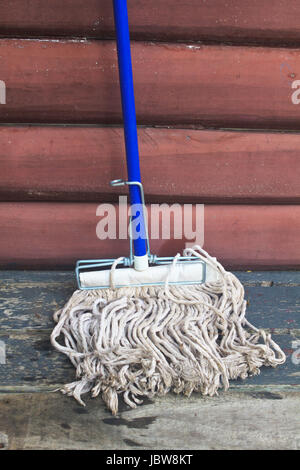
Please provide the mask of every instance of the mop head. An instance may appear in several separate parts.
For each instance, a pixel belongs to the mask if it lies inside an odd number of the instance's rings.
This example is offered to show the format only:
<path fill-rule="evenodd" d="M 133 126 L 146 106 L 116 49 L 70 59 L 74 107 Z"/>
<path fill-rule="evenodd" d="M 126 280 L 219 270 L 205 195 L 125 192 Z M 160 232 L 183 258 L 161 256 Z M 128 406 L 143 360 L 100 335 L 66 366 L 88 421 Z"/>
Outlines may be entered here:
<path fill-rule="evenodd" d="M 245 319 L 246 305 L 243 286 L 236 277 L 198 246 L 184 251 L 185 256 L 197 256 L 218 271 L 219 281 L 194 285 L 169 285 L 167 279 L 164 286 L 114 288 L 76 291 L 66 305 L 53 316 L 56 324 L 51 336 L 51 341 L 54 347 L 69 357 L 76 369 L 77 380 L 64 386 L 61 391 L 84 405 L 81 396 L 89 391 L 94 398 L 100 393 L 107 406 L 115 416 L 118 411 L 118 396 L 123 393 L 125 403 L 133 408 L 142 403 L 141 397 L 163 396 L 170 391 L 189 396 L 194 391 L 211 396 L 216 395 L 219 388 L 228 389 L 230 379 L 244 379 L 249 375 L 259 374 L 261 366 L 276 366 L 285 362 L 285 354 L 266 332 L 253 326 Z"/>

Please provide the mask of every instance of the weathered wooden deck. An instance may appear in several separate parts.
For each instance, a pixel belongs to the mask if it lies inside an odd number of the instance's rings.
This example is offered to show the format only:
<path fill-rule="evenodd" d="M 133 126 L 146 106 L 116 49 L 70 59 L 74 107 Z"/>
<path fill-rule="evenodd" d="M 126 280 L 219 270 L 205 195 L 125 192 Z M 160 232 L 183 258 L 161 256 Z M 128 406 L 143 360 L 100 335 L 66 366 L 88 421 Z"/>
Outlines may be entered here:
<path fill-rule="evenodd" d="M 295 449 L 300 448 L 300 423 L 299 416 L 300 394 L 300 367 L 292 359 L 292 355 L 300 346 L 300 272 L 276 272 L 236 273 L 246 287 L 246 295 L 249 302 L 247 318 L 257 326 L 271 330 L 276 340 L 287 354 L 287 362 L 277 369 L 263 368 L 260 375 L 243 381 L 232 382 L 230 391 L 213 398 L 205 398 L 195 394 L 190 399 L 172 394 L 152 401 L 146 400 L 144 404 L 133 411 L 123 404 L 116 419 L 107 411 L 100 398 L 86 399 L 87 407 L 83 408 L 72 399 L 53 392 L 59 385 L 74 379 L 74 370 L 65 357 L 54 350 L 48 339 L 53 326 L 52 313 L 67 300 L 75 288 L 73 272 L 37 272 L 21 271 L 9 272 L 1 271 L 0 276 L 0 339 L 6 350 L 6 362 L 0 365 L 0 448 L 17 449 Z"/>

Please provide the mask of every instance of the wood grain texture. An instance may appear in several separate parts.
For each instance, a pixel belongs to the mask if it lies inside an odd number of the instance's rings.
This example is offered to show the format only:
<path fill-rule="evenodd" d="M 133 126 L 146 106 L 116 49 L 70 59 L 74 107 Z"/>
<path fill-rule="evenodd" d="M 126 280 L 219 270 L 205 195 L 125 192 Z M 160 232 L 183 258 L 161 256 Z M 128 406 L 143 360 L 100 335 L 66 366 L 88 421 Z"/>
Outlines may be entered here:
<path fill-rule="evenodd" d="M 139 139 L 142 176 L 144 176 L 144 188 L 148 201 L 164 201 L 219 202 L 286 203 L 300 201 L 300 164 L 299 160 L 300 142 L 300 134 L 207 131 L 175 129 L 139 128 Z M 96 201 L 103 198 L 116 201 L 119 193 L 108 185 L 112 179 L 126 177 L 123 130 L 121 128 L 33 126 L 15 127 L 0 126 L 0 200 L 57 200 Z"/>
<path fill-rule="evenodd" d="M 214 398 L 201 398 L 196 396 L 189 399 L 172 396 L 160 399 L 131 411 L 123 410 L 118 417 L 112 418 L 98 399 L 88 399 L 87 408 L 83 409 L 70 398 L 58 395 L 41 393 L 31 394 L 3 394 L 0 399 L 0 417 L 3 447 L 10 449 L 60 449 L 129 450 L 152 449 L 179 450 L 226 449 L 277 449 L 299 450 L 299 424 L 296 410 L 299 406 L 300 399 L 298 393 L 274 393 L 266 391 L 260 394 L 255 392 L 244 394 L 234 392 Z M 100 454 L 98 462 L 105 464 L 104 456 Z"/>
<path fill-rule="evenodd" d="M 151 0 L 131 0 L 128 4 L 131 34 L 134 39 L 207 41 L 258 42 L 277 44 L 293 44 L 300 41 L 300 33 L 298 19 L 300 12 L 299 2 L 295 0 L 254 0 L 250 2 L 246 0 L 216 0 L 209 2 L 202 0 L 189 0 L 184 2 L 171 0 Z M 78 0 L 51 1 L 43 0 L 28 1 L 20 0 L 12 0 L 0 3 L 0 30 L 2 35 L 37 36 L 83 36 L 105 38 L 114 36 L 112 4 L 111 0 L 86 0 L 82 2 Z"/>
<path fill-rule="evenodd" d="M 225 393 L 221 391 L 218 397 L 203 397 L 193 394 L 189 399 L 172 394 L 153 400 L 145 400 L 143 405 L 132 411 L 121 401 L 118 417 L 112 417 L 100 399 L 85 398 L 86 408 L 81 407 L 73 399 L 59 394 L 49 393 L 61 384 L 74 379 L 74 369 L 67 358 L 53 349 L 48 338 L 53 325 L 52 316 L 55 309 L 65 302 L 74 288 L 74 274 L 69 272 L 10 272 L 0 271 L 0 339 L 6 345 L 6 364 L 0 364 L 0 449 L 114 449 L 129 450 L 138 449 L 254 449 L 299 449 L 299 428 L 298 417 L 295 411 L 299 406 L 299 367 L 292 362 L 293 344 L 299 337 L 299 318 L 296 305 L 297 292 L 299 288 L 299 272 L 283 272 L 237 273 L 246 285 L 246 295 L 249 301 L 247 317 L 259 327 L 271 329 L 274 337 L 287 354 L 287 363 L 275 369 L 263 367 L 260 375 L 243 381 L 231 381 L 231 389 Z M 289 324 L 292 329 L 283 328 Z"/>
<path fill-rule="evenodd" d="M 37 386 L 51 386 L 53 390 L 57 388 L 57 384 L 62 385 L 66 383 L 70 383 L 76 380 L 76 376 L 74 367 L 66 356 L 54 350 L 50 342 L 50 334 L 54 326 L 53 322 L 51 330 L 41 331 L 34 330 L 29 332 L 18 330 L 0 332 L 0 338 L 1 344 L 5 344 L 6 352 L 6 364 L 0 366 L 0 383 L 9 387 L 24 385 Z M 291 357 L 295 350 L 291 348 L 295 337 L 291 334 L 273 334 L 275 340 L 287 355 L 287 362 L 278 368 L 264 367 L 259 376 L 249 377 L 247 381 L 239 380 L 230 382 L 236 387 L 247 385 L 261 385 L 265 386 L 274 385 L 300 385 L 299 378 L 299 365 L 293 363 Z M 33 314 L 37 313 L 35 307 L 32 303 Z M 54 311 L 49 309 L 48 315 L 53 315 Z"/>
<path fill-rule="evenodd" d="M 7 333 L 19 331 L 33 335 L 45 330 L 50 330 L 53 326 L 52 312 L 61 308 L 76 288 L 76 284 L 74 271 L 0 271 L 0 332 Z M 300 330 L 300 318 L 298 314 L 300 306 L 300 271 L 278 272 L 254 272 L 248 273 L 239 271 L 235 273 L 245 287 L 245 297 L 248 301 L 247 310 L 247 319 L 259 328 L 264 328 L 279 334 L 287 334 L 293 330 Z"/>
<path fill-rule="evenodd" d="M 54 389 L 57 385 L 74 379 L 74 370 L 68 359 L 54 350 L 49 342 L 49 336 L 54 324 L 52 314 L 65 303 L 75 289 L 74 272 L 8 272 L 0 271 L 0 339 L 5 345 L 7 363 L 0 365 L 0 391 L 11 390 L 28 391 L 29 389 L 37 391 L 47 387 Z M 233 388 L 243 390 L 245 386 L 254 387 L 295 386 L 299 383 L 298 366 L 292 362 L 291 357 L 294 351 L 293 344 L 299 337 L 300 332 L 299 305 L 299 272 L 281 273 L 281 284 L 277 283 L 279 273 L 236 273 L 244 283 L 246 288 L 246 298 L 248 302 L 247 317 L 255 326 L 266 329 L 272 333 L 287 355 L 287 362 L 279 368 L 263 368 L 261 375 L 250 378 L 246 381 L 232 381 Z"/>
<path fill-rule="evenodd" d="M 299 129 L 299 107 L 292 102 L 292 83 L 300 74 L 300 49 L 288 49 L 253 47 L 210 46 L 135 42 L 132 48 L 138 124 L 195 126 L 282 129 Z M 115 42 L 110 41 L 64 40 L 24 40 L 2 39 L 0 43 L 0 55 L 3 59 L 1 70 L 1 80 L 5 81 L 7 89 L 7 104 L 0 107 L 0 122 L 30 123 L 96 123 L 115 124 L 122 123 Z"/>
<path fill-rule="evenodd" d="M 40 266 L 51 268 L 68 266 L 72 267 L 77 259 L 123 256 L 128 254 L 128 240 L 114 239 L 99 240 L 96 235 L 96 228 L 102 216 L 96 214 L 98 204 L 90 203 L 0 203 L 0 218 L 2 223 L 0 233 L 0 266 L 5 267 L 24 267 L 36 268 Z M 300 222 L 300 205 L 295 205 L 206 205 L 204 211 L 204 248 L 228 267 L 251 269 L 252 268 L 296 268 L 300 266 L 300 244 L 299 240 Z M 173 256 L 184 248 L 185 239 L 175 239 L 171 227 L 171 234 L 166 234 L 164 239 L 152 239 L 152 251 L 158 255 Z M 174 220 L 177 216 L 182 217 L 182 206 L 178 204 L 174 208 Z M 193 206 L 193 216 L 196 221 L 195 205 Z M 151 227 L 151 210 L 150 214 L 149 227 Z M 199 212 L 197 221 L 202 220 Z"/>

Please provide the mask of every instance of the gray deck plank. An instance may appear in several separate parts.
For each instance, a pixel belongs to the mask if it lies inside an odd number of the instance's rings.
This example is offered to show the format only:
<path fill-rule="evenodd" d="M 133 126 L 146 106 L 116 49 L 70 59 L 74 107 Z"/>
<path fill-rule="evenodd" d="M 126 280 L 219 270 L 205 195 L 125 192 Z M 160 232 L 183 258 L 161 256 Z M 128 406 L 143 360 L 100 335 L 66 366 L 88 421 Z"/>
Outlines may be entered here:
<path fill-rule="evenodd" d="M 27 283 L 28 281 L 39 282 L 48 284 L 54 282 L 68 283 L 74 287 L 75 283 L 74 271 L 70 270 L 65 271 L 61 270 L 57 271 L 53 270 L 49 271 L 45 270 L 44 271 L 36 270 L 0 270 L 0 286 L 1 286 L 11 283 Z M 234 271 L 234 274 L 244 283 L 248 285 L 259 285 L 262 283 L 271 282 L 275 285 L 300 285 L 300 270 L 278 271 L 274 271 Z"/>
<path fill-rule="evenodd" d="M 231 389 L 225 393 L 221 391 L 219 397 L 207 398 L 194 393 L 190 399 L 172 394 L 146 402 L 134 411 L 121 403 L 120 412 L 117 418 L 112 417 L 100 398 L 92 399 L 86 396 L 87 407 L 83 408 L 72 399 L 59 393 L 48 393 L 61 384 L 74 380 L 74 369 L 67 358 L 53 349 L 48 338 L 54 325 L 52 317 L 54 311 L 65 303 L 75 288 L 73 272 L 0 271 L 0 339 L 6 350 L 6 364 L 0 364 L 0 448 L 19 449 L 224 449 L 300 449 L 300 427 L 298 413 L 300 398 L 300 368 L 291 357 L 295 350 L 295 343 L 300 340 L 300 272 L 276 272 L 236 273 L 244 284 L 246 297 L 248 301 L 247 318 L 256 326 L 270 330 L 287 355 L 287 363 L 275 369 L 263 367 L 259 376 L 231 382 Z"/>
<path fill-rule="evenodd" d="M 30 271 L 2 272 L 0 274 L 0 340 L 4 342 L 6 349 L 6 364 L 0 364 L 0 384 L 8 386 L 16 386 L 29 385 L 39 387 L 43 385 L 61 384 L 74 380 L 74 370 L 67 358 L 53 349 L 49 340 L 49 336 L 54 324 L 52 317 L 54 311 L 65 303 L 75 288 L 73 272 L 44 272 Z M 291 347 L 300 336 L 300 288 L 296 286 L 299 273 L 295 272 L 282 273 L 281 284 L 277 275 L 276 285 L 271 280 L 276 273 L 264 272 L 262 273 L 238 273 L 240 277 L 252 277 L 252 282 L 245 285 L 245 294 L 248 301 L 247 317 L 256 327 L 269 329 L 275 335 L 275 339 L 284 350 L 287 355 L 287 362 L 278 369 L 263 368 L 261 375 L 247 379 L 250 384 L 258 385 L 285 384 L 299 384 L 299 366 L 291 361 L 291 356 L 295 350 Z M 292 282 L 290 286 L 284 282 Z"/>
<path fill-rule="evenodd" d="M 48 329 L 53 328 L 52 313 L 64 304 L 72 294 L 75 288 L 74 277 L 73 273 L 67 272 L 0 272 L 0 330 L 24 328 Z M 276 328 L 295 329 L 300 328 L 300 281 L 297 287 L 298 272 L 283 273 L 284 282 L 274 284 L 270 287 L 265 287 L 261 284 L 271 282 L 273 274 L 267 273 L 244 273 L 242 275 L 253 275 L 251 283 L 245 281 L 245 295 L 248 302 L 247 316 L 258 328 Z M 241 277 L 242 273 L 237 273 Z"/>
<path fill-rule="evenodd" d="M 45 331 L 37 331 L 30 333 L 25 333 L 13 332 L 5 334 L 0 333 L 0 340 L 4 342 L 6 347 L 6 364 L 0 364 L 0 386 L 3 385 L 15 386 L 25 384 L 33 386 L 60 384 L 75 381 L 75 371 L 73 366 L 69 361 L 67 357 L 53 349 L 49 339 L 49 333 Z M 248 385 L 263 385 L 282 384 L 295 385 L 300 384 L 300 374 L 299 365 L 293 363 L 291 357 L 294 351 L 292 348 L 292 343 L 296 339 L 291 335 L 274 335 L 274 338 L 287 355 L 286 363 L 276 368 L 262 367 L 260 375 L 247 378 Z M 244 380 L 231 381 L 236 386 L 244 386 Z"/>
<path fill-rule="evenodd" d="M 300 449 L 300 435 L 299 420 L 296 412 L 300 404 L 300 393 L 281 393 L 258 396 L 252 393 L 233 392 L 210 398 L 204 398 L 194 395 L 189 399 L 170 395 L 130 411 L 122 410 L 118 417 L 112 417 L 98 399 L 88 399 L 86 408 L 83 408 L 67 397 L 41 393 L 33 394 L 0 394 L 0 445 L 9 449 L 104 449 L 108 450 L 161 449 L 292 449 Z"/>

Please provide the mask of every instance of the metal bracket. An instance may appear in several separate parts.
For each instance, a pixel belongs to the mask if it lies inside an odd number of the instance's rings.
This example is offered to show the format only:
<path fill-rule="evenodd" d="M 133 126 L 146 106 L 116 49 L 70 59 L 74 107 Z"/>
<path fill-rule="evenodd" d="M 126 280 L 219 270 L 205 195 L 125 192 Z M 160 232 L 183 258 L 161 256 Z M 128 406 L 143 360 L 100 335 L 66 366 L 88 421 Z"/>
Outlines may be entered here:
<path fill-rule="evenodd" d="M 121 179 L 111 180 L 110 185 L 114 187 L 128 185 L 134 185 L 138 186 L 140 191 L 143 209 L 143 213 L 145 230 L 147 251 L 149 265 L 159 265 L 172 264 L 174 257 L 159 257 L 156 255 L 151 253 L 150 246 L 147 223 L 145 212 L 146 208 L 145 203 L 144 191 L 142 183 L 138 181 L 126 181 Z M 84 271 L 91 270 L 107 268 L 111 267 L 114 262 L 115 262 L 116 258 L 111 258 L 109 259 L 100 259 L 78 260 L 76 264 L 75 272 L 78 288 L 82 290 L 87 290 L 91 289 L 82 286 L 80 278 L 80 273 Z M 134 263 L 133 252 L 133 243 L 131 227 L 132 218 L 131 214 L 129 217 L 129 256 L 124 258 L 118 263 L 118 267 L 132 267 Z M 185 263 L 189 262 L 196 263 L 201 263 L 203 266 L 203 279 L 197 282 L 202 283 L 206 281 L 206 263 L 193 256 L 182 256 L 177 258 L 177 263 Z M 100 289 L 108 286 L 97 286 L 93 289 Z"/>

